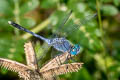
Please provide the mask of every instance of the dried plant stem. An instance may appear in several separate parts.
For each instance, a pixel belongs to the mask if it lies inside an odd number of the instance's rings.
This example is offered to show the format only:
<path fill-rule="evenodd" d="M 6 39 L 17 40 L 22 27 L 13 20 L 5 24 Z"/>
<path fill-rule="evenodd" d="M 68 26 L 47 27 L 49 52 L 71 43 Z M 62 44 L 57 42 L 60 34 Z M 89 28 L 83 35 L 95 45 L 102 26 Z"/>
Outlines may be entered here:
<path fill-rule="evenodd" d="M 55 59 L 57 58 L 57 57 L 51 60 L 48 64 L 44 66 L 40 69 L 38 66 L 37 60 L 36 57 L 35 52 L 34 50 L 31 42 L 29 42 L 24 45 L 25 49 L 24 49 L 25 51 L 27 63 L 27 65 L 22 64 L 18 62 L 2 58 L 0 58 L 0 66 L 1 66 L 7 69 L 18 73 L 20 78 L 23 78 L 25 80 L 41 80 L 42 78 L 46 80 L 54 80 L 53 77 L 59 75 L 64 74 L 70 72 L 76 72 L 81 68 L 83 63 L 77 63 L 63 64 L 58 66 L 58 64 L 57 64 Z M 66 54 L 64 55 L 59 56 L 60 59 L 64 59 L 62 61 L 64 61 L 65 56 L 66 58 Z M 44 68 L 45 66 L 45 70 Z M 50 63 L 52 64 L 49 64 Z"/>

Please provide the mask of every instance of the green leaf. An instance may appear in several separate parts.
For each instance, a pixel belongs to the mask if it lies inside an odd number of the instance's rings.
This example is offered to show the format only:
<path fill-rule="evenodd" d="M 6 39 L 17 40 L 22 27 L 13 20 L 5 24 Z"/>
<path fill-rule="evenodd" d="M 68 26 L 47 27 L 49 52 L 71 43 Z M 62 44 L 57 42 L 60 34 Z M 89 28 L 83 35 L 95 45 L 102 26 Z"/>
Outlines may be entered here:
<path fill-rule="evenodd" d="M 11 27 L 12 26 L 8 24 L 8 21 L 12 19 L 8 18 L 0 17 L 0 23 L 1 27 L 0 25 L 0 30 L 5 31 L 12 31 L 14 29 Z"/>
<path fill-rule="evenodd" d="M 56 11 L 50 16 L 51 24 L 54 26 L 56 26 L 52 29 L 54 34 L 55 33 L 57 32 L 55 31 L 59 32 L 62 30 L 59 28 L 64 26 L 60 26 L 65 16 L 66 12 L 62 11 Z"/>
<path fill-rule="evenodd" d="M 25 40 L 19 39 L 21 40 L 12 40 L 14 41 L 11 49 L 16 49 L 14 50 L 16 51 L 10 53 L 13 54 L 14 57 L 13 57 L 16 61 L 20 61 L 20 62 L 24 61 L 23 56 L 24 54 L 25 56 L 24 50 L 24 46 Z M 12 51 L 13 50 L 11 50 L 11 51 Z"/>
<path fill-rule="evenodd" d="M 90 76 L 90 75 L 86 68 L 81 68 L 83 69 L 79 69 L 81 70 L 72 77 L 74 80 L 92 80 L 92 76 Z"/>
<path fill-rule="evenodd" d="M 118 14 L 119 11 L 118 10 L 115 6 L 111 5 L 103 5 L 102 10 L 104 15 L 111 16 L 116 16 L 114 15 Z"/>
<path fill-rule="evenodd" d="M 119 6 L 120 4 L 120 0 L 113 0 L 114 4 L 117 6 Z"/>
<path fill-rule="evenodd" d="M 14 14 L 13 13 L 12 11 L 13 11 L 10 5 L 7 0 L 0 0 L 0 15 L 4 16 L 8 15 L 6 16 L 10 16 Z"/>
<path fill-rule="evenodd" d="M 85 11 L 87 7 L 87 5 L 85 3 L 73 1 L 71 0 L 70 2 L 69 0 L 68 7 L 74 11 L 74 12 L 78 12 L 82 13 L 85 12 Z"/>
<path fill-rule="evenodd" d="M 24 40 L 14 40 L 16 39 L 12 38 L 12 35 L 10 33 L 8 34 L 9 33 L 5 33 L 0 35 L 1 36 L 0 43 L 0 56 L 3 58 L 13 59 L 17 61 L 23 61 L 23 56 L 22 56 L 24 52 L 24 48 L 23 50 L 24 46 Z"/>
<path fill-rule="evenodd" d="M 12 40 L 6 38 L 2 38 L 1 36 L 0 43 L 0 56 L 3 57 L 7 57 L 8 55 L 9 53 L 10 55 L 10 51 L 9 50 L 12 46 L 11 47 L 12 43 L 11 45 L 12 41 Z M 8 34 L 8 36 L 9 36 L 9 35 Z"/>
<path fill-rule="evenodd" d="M 29 28 L 34 26 L 36 23 L 34 19 L 30 18 L 21 18 L 20 21 L 21 25 L 26 27 L 30 27 Z"/>
<path fill-rule="evenodd" d="M 3 74 L 7 74 L 8 70 L 4 69 L 6 68 L 1 68 L 0 72 Z"/>
<path fill-rule="evenodd" d="M 29 0 L 29 1 L 23 4 L 20 8 L 20 15 L 23 15 L 28 12 L 33 10 L 38 7 L 39 3 L 39 1 L 37 0 Z"/>
<path fill-rule="evenodd" d="M 108 3 L 113 1 L 112 0 L 100 0 L 104 3 Z"/>
<path fill-rule="evenodd" d="M 41 5 L 42 8 L 51 8 L 57 6 L 57 4 L 58 0 L 42 0 L 40 5 Z"/>

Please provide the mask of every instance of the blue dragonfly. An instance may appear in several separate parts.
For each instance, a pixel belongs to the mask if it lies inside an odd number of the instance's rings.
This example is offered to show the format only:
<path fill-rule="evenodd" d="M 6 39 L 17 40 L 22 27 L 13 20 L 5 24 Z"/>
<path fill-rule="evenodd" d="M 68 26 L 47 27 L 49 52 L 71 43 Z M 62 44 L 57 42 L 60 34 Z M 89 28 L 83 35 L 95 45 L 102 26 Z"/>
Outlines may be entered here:
<path fill-rule="evenodd" d="M 16 23 L 12 21 L 8 21 L 9 24 L 18 29 L 26 32 L 31 34 L 36 37 L 44 41 L 49 45 L 54 47 L 55 49 L 64 53 L 67 52 L 71 54 L 72 55 L 77 55 L 80 51 L 80 45 L 77 44 L 73 45 L 65 38 L 61 37 L 63 38 L 50 38 L 52 39 L 44 38 L 44 37 L 37 34 L 27 29 Z"/>
<path fill-rule="evenodd" d="M 78 44 L 74 44 L 76 45 L 71 44 L 66 38 L 62 37 L 58 38 L 59 37 L 53 38 L 49 38 L 49 39 L 39 35 L 27 29 L 16 23 L 12 21 L 8 21 L 9 24 L 18 29 L 26 32 L 31 34 L 36 37 L 44 41 L 49 45 L 54 47 L 55 49 L 64 53 L 67 52 L 71 55 L 69 56 L 73 55 L 77 55 L 80 51 L 80 45 Z M 65 17 L 65 18 L 59 27 L 63 27 L 65 23 L 66 23 L 70 16 L 72 12 L 71 10 L 67 17 Z M 80 24 L 84 24 L 86 23 L 82 23 Z M 79 24 L 78 26 L 80 26 Z"/>

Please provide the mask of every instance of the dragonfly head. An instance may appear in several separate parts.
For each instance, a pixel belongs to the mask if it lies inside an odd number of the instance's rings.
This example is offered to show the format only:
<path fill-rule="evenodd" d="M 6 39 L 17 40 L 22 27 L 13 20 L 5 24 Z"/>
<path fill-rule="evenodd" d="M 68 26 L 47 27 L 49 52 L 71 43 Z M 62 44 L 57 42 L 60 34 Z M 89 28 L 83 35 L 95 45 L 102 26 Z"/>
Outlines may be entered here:
<path fill-rule="evenodd" d="M 71 48 L 70 53 L 70 54 L 75 55 L 77 55 L 80 51 L 80 45 L 76 44 Z"/>

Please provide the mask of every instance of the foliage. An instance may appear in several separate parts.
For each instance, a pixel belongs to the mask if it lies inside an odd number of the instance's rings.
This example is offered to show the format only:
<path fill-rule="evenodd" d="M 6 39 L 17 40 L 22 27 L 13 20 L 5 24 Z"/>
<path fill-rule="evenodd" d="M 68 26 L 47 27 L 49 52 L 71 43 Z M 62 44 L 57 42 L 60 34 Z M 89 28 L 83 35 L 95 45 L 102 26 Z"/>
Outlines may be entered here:
<path fill-rule="evenodd" d="M 83 70 L 82 68 L 78 73 L 74 73 L 60 76 L 60 78 L 64 79 L 65 80 L 72 80 L 70 79 L 77 80 L 118 80 L 120 77 L 120 37 L 119 33 L 120 17 L 120 0 L 0 0 L 0 57 L 5 58 L 13 59 L 14 60 L 24 63 L 25 61 L 23 45 L 26 41 L 31 40 L 32 40 L 35 45 L 36 45 L 35 48 L 37 52 L 37 55 L 40 56 L 44 53 L 46 53 L 46 55 L 42 61 L 40 61 L 40 66 L 41 66 L 46 63 L 44 62 L 50 59 L 51 49 L 45 49 L 49 47 L 47 46 L 40 40 L 36 38 L 32 37 L 29 40 L 29 37 L 25 39 L 23 36 L 27 36 L 27 34 L 12 27 L 8 24 L 8 21 L 11 20 L 16 22 L 27 28 L 32 30 L 43 36 L 48 38 L 52 37 L 53 33 L 61 32 L 60 33 L 60 34 L 66 37 L 73 44 L 77 44 L 77 43 L 81 44 L 82 49 L 80 54 L 74 58 L 80 62 L 84 62 Z M 75 26 L 75 21 L 82 22 L 87 18 L 89 18 L 89 15 L 92 15 L 97 12 L 98 16 L 88 21 L 86 21 L 86 23 L 75 30 L 76 24 Z M 0 72 L 0 79 L 7 79 L 4 77 L 8 76 L 12 76 L 13 79 L 15 79 L 16 75 L 7 71 L 1 69 Z M 73 10 L 72 16 L 70 18 L 67 22 L 64 27 L 60 25 L 64 18 L 70 10 Z M 44 21 L 48 21 L 45 24 Z M 9 79 L 12 77 L 6 77 Z"/>

